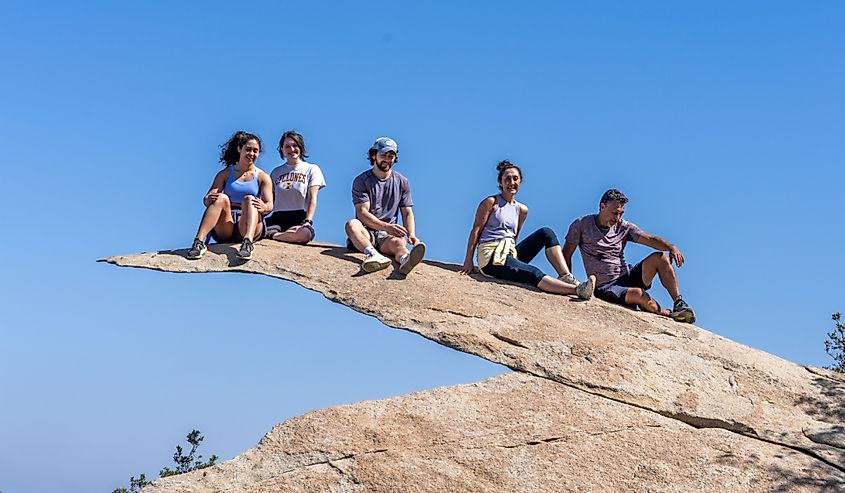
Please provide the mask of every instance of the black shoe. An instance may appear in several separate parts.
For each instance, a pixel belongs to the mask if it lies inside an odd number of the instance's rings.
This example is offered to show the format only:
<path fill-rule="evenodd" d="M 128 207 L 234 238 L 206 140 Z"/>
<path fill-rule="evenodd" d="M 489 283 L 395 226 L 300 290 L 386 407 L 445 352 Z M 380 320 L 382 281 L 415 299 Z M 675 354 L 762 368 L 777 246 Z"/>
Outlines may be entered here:
<path fill-rule="evenodd" d="M 670 316 L 672 318 L 676 321 L 686 323 L 694 323 L 696 319 L 695 314 L 691 307 L 681 298 L 680 298 L 675 301 L 673 310 L 671 311 Z"/>
<path fill-rule="evenodd" d="M 204 242 L 198 238 L 196 238 L 193 243 L 192 247 L 188 252 L 186 256 L 189 259 L 193 260 L 200 259 L 204 254 L 208 250 Z"/>
<path fill-rule="evenodd" d="M 244 239 L 238 252 L 237 253 L 238 258 L 244 260 L 248 260 L 252 258 L 254 247 L 253 241 L 248 238 Z"/>
<path fill-rule="evenodd" d="M 273 239 L 274 235 L 282 232 L 281 227 L 277 225 L 270 225 L 265 228 L 264 237 L 268 239 Z"/>

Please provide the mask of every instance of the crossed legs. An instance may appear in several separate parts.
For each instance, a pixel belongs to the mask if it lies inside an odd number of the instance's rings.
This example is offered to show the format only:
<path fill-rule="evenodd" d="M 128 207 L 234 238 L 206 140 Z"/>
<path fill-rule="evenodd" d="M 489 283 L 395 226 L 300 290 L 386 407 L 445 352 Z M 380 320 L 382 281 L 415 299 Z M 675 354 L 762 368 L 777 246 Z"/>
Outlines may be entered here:
<path fill-rule="evenodd" d="M 348 237 L 357 250 L 363 252 L 372 245 L 369 232 L 359 219 L 351 219 L 346 223 L 345 228 Z M 379 250 L 384 254 L 393 258 L 398 262 L 408 251 L 406 243 L 404 238 L 394 236 L 390 236 L 379 244 Z"/>

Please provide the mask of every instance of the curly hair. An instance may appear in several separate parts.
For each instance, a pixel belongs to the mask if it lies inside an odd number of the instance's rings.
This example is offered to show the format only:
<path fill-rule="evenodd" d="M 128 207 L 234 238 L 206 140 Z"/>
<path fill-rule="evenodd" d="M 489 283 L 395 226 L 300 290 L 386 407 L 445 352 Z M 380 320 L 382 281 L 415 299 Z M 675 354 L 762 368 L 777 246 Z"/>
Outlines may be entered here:
<path fill-rule="evenodd" d="M 277 149 L 281 158 L 285 159 L 283 148 L 283 144 L 285 139 L 289 138 L 295 142 L 300 149 L 300 154 L 302 158 L 307 158 L 309 157 L 307 153 L 305 144 L 303 136 L 294 130 L 288 130 L 283 133 L 279 140 L 279 143 Z"/>
<path fill-rule="evenodd" d="M 496 169 L 498 171 L 497 184 L 500 190 L 502 190 L 501 184 L 501 180 L 506 170 L 510 169 L 514 169 L 518 172 L 521 182 L 522 178 L 522 172 L 520 168 L 506 159 L 501 161 L 497 164 Z"/>
<path fill-rule="evenodd" d="M 243 147 L 249 140 L 255 140 L 259 146 L 259 152 L 262 147 L 261 139 L 257 135 L 240 130 L 232 135 L 227 142 L 220 146 L 221 151 L 219 161 L 225 166 L 234 165 L 240 160 L 240 153 L 239 148 Z"/>

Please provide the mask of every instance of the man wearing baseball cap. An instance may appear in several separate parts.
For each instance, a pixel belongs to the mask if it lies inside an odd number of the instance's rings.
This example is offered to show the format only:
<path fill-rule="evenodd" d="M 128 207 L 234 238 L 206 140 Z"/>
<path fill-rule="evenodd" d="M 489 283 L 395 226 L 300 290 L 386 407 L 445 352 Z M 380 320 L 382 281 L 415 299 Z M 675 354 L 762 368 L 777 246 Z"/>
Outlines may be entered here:
<path fill-rule="evenodd" d="M 348 238 L 347 248 L 365 253 L 362 269 L 367 272 L 373 272 L 389 267 L 392 258 L 398 262 L 400 273 L 407 274 L 424 258 L 426 246 L 416 236 L 411 189 L 408 179 L 391 168 L 397 163 L 398 147 L 394 140 L 386 137 L 379 137 L 373 144 L 367 154 L 372 167 L 355 178 L 352 185 L 352 199 L 355 210 L 355 218 L 348 221 L 345 226 Z M 403 227 L 398 224 L 398 216 L 401 211 Z M 410 252 L 407 247 L 406 239 L 412 246 Z"/>

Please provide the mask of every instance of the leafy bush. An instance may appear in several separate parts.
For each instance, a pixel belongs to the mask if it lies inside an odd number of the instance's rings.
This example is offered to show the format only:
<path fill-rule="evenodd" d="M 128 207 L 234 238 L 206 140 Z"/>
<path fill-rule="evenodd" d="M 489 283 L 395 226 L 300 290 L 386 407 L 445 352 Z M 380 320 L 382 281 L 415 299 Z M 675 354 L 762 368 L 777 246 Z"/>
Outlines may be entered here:
<path fill-rule="evenodd" d="M 203 462 L 201 455 L 197 455 L 197 449 L 204 438 L 198 430 L 193 430 L 186 436 L 186 440 L 191 446 L 190 450 L 188 454 L 183 454 L 183 448 L 179 445 L 176 446 L 176 450 L 173 456 L 173 460 L 176 464 L 176 469 L 171 469 L 165 466 L 160 470 L 159 477 L 163 478 L 209 467 L 215 464 L 218 458 L 216 455 L 212 455 L 207 461 Z M 146 479 L 145 474 L 142 473 L 137 480 L 133 475 L 130 479 L 130 483 L 129 488 L 120 488 L 116 489 L 111 493 L 138 493 L 144 487 L 152 483 Z"/>
<path fill-rule="evenodd" d="M 835 324 L 835 329 L 828 333 L 828 339 L 825 343 L 825 350 L 834 360 L 836 364 L 828 368 L 838 372 L 845 372 L 845 325 L 841 321 L 841 315 L 838 311 L 831 316 Z"/>

